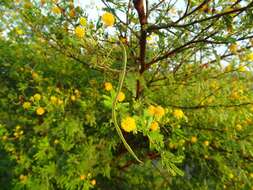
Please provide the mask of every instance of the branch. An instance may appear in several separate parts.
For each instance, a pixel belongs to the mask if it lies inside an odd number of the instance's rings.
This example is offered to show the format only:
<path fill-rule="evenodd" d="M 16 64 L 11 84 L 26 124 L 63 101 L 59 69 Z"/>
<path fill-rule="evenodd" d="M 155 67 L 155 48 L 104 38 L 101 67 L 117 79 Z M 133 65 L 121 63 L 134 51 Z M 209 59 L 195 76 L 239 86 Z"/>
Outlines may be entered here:
<path fill-rule="evenodd" d="M 188 23 L 179 25 L 177 23 L 182 20 L 180 18 L 178 21 L 167 24 L 155 25 L 148 27 L 147 31 L 150 32 L 157 30 L 164 29 L 171 27 L 182 28 L 196 24 L 211 20 L 216 19 L 218 19 L 226 15 L 228 15 L 234 13 L 240 13 L 244 11 L 253 6 L 253 1 L 246 6 L 241 8 L 239 8 L 229 11 L 218 14 L 205 18 Z"/>

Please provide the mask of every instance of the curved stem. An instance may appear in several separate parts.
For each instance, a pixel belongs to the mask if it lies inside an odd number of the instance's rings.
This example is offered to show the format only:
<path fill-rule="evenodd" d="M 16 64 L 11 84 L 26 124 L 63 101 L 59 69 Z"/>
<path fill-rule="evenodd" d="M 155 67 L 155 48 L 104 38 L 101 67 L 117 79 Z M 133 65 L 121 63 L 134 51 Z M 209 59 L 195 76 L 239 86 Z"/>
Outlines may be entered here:
<path fill-rule="evenodd" d="M 117 132 L 124 145 L 127 150 L 139 163 L 143 163 L 136 155 L 133 151 L 132 149 L 126 141 L 119 126 L 117 122 L 116 110 L 117 100 L 119 94 L 122 88 L 126 72 L 127 56 L 126 50 L 125 47 L 121 41 L 120 40 L 120 45 L 122 46 L 124 58 L 124 64 L 122 74 L 119 81 L 119 85 L 117 89 L 116 95 L 113 102 L 112 109 L 112 116 L 113 122 L 115 126 Z"/>

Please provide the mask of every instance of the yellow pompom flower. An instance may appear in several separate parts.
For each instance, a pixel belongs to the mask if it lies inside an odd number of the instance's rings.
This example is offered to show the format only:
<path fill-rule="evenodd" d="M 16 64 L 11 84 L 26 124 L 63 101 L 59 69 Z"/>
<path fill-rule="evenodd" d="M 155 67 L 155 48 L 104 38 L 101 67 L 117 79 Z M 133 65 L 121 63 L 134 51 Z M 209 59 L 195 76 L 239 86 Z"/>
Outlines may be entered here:
<path fill-rule="evenodd" d="M 161 117 L 165 115 L 165 111 L 163 107 L 159 106 L 158 105 L 155 109 L 155 114 L 154 115 L 158 117 Z"/>
<path fill-rule="evenodd" d="M 129 116 L 127 117 L 123 119 L 122 119 L 121 123 L 121 127 L 124 131 L 129 132 L 136 130 L 136 126 L 135 119 Z"/>
<path fill-rule="evenodd" d="M 253 52 L 249 53 L 247 56 L 247 60 L 249 61 L 253 61 Z"/>
<path fill-rule="evenodd" d="M 237 131 L 241 131 L 243 129 L 242 125 L 238 124 L 235 126 L 235 127 Z"/>
<path fill-rule="evenodd" d="M 165 111 L 163 107 L 159 106 L 156 107 L 152 105 L 151 104 L 148 108 L 148 114 L 152 116 L 161 117 L 164 115 L 165 115 Z"/>
<path fill-rule="evenodd" d="M 29 109 L 31 107 L 31 103 L 29 102 L 24 102 L 22 106 L 23 106 L 24 109 Z"/>
<path fill-rule="evenodd" d="M 24 31 L 22 29 L 16 28 L 16 33 L 19 35 L 23 35 L 24 33 Z"/>
<path fill-rule="evenodd" d="M 148 114 L 152 116 L 155 114 L 155 106 L 151 105 L 148 107 Z"/>
<path fill-rule="evenodd" d="M 191 143 L 196 143 L 197 141 L 197 137 L 196 136 L 192 136 L 191 139 Z"/>
<path fill-rule="evenodd" d="M 37 101 L 41 100 L 41 95 L 37 93 L 33 96 L 35 101 Z"/>
<path fill-rule="evenodd" d="M 76 101 L 76 96 L 75 95 L 71 95 L 70 99 L 72 100 L 70 101 Z"/>
<path fill-rule="evenodd" d="M 113 88 L 112 84 L 109 82 L 105 82 L 104 85 L 105 90 L 107 91 L 111 91 Z"/>
<path fill-rule="evenodd" d="M 55 145 L 59 144 L 59 140 L 57 139 L 55 139 L 54 142 Z"/>
<path fill-rule="evenodd" d="M 246 71 L 246 67 L 243 65 L 239 65 L 238 70 L 240 72 L 245 72 Z"/>
<path fill-rule="evenodd" d="M 60 105 L 64 104 L 63 103 L 63 100 L 60 99 L 59 98 L 57 103 Z"/>
<path fill-rule="evenodd" d="M 120 103 L 121 102 L 124 101 L 125 97 L 125 94 L 123 92 L 119 92 L 117 99 Z"/>
<path fill-rule="evenodd" d="M 21 174 L 19 177 L 19 178 L 22 183 L 26 183 L 28 178 L 26 175 Z"/>
<path fill-rule="evenodd" d="M 53 104 L 57 104 L 58 102 L 58 100 L 56 96 L 51 96 L 50 98 L 50 102 Z"/>
<path fill-rule="evenodd" d="M 80 175 L 80 180 L 85 180 L 86 178 L 86 176 L 84 175 Z"/>
<path fill-rule="evenodd" d="M 237 52 L 238 47 L 237 44 L 231 44 L 229 47 L 230 52 L 234 54 L 238 53 Z"/>
<path fill-rule="evenodd" d="M 209 146 L 209 141 L 205 140 L 207 141 L 203 141 L 205 142 L 203 143 L 205 146 Z"/>
<path fill-rule="evenodd" d="M 83 38 L 85 34 L 85 32 L 84 28 L 83 28 L 79 26 L 75 28 L 75 35 L 79 38 Z"/>
<path fill-rule="evenodd" d="M 178 119 L 180 119 L 184 117 L 184 114 L 182 110 L 180 109 L 175 109 L 173 113 L 173 116 L 177 118 Z"/>
<path fill-rule="evenodd" d="M 231 72 L 233 70 L 233 66 L 229 64 L 229 65 L 226 66 L 224 70 L 226 72 Z"/>
<path fill-rule="evenodd" d="M 92 180 L 91 181 L 91 185 L 95 186 L 96 184 L 96 180 L 94 179 Z"/>
<path fill-rule="evenodd" d="M 42 107 L 38 107 L 36 110 L 36 114 L 39 115 L 43 115 L 45 113 L 45 109 Z"/>
<path fill-rule="evenodd" d="M 150 129 L 151 131 L 155 131 L 159 130 L 159 126 L 158 122 L 154 121 L 151 123 Z"/>
<path fill-rule="evenodd" d="M 86 18 L 82 17 L 81 17 L 79 22 L 82 26 L 86 26 L 87 22 Z"/>
<path fill-rule="evenodd" d="M 108 12 L 107 12 L 103 14 L 101 18 L 102 18 L 103 23 L 107 26 L 113 26 L 113 25 L 115 21 L 114 15 Z"/>
<path fill-rule="evenodd" d="M 39 75 L 35 72 L 32 72 L 32 77 L 34 80 L 38 79 Z"/>
<path fill-rule="evenodd" d="M 52 12 L 55 14 L 61 14 L 61 9 L 59 7 L 55 6 L 52 8 Z"/>

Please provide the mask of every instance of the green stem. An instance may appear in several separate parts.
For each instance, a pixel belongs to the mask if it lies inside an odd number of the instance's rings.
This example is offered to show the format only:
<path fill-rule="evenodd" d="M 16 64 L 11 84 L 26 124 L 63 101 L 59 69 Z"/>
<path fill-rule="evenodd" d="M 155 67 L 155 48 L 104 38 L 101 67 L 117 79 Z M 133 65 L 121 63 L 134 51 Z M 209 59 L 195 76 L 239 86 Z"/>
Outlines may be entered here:
<path fill-rule="evenodd" d="M 116 95 L 113 102 L 112 109 L 112 114 L 113 122 L 115 126 L 117 132 L 124 145 L 127 150 L 139 163 L 143 163 L 136 155 L 125 139 L 119 126 L 117 122 L 116 110 L 117 100 L 119 94 L 122 88 L 126 72 L 127 56 L 126 50 L 125 47 L 121 41 L 119 40 L 123 50 L 124 60 L 124 64 L 122 73 L 119 81 L 119 85 L 117 89 Z"/>

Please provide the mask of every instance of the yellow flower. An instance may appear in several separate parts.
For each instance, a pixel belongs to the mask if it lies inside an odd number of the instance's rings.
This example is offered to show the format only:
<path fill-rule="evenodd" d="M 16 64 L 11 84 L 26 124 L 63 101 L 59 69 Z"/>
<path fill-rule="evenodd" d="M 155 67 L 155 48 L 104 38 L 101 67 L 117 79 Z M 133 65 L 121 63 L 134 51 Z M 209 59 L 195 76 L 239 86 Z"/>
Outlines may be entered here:
<path fill-rule="evenodd" d="M 243 125 L 237 124 L 235 128 L 236 128 L 237 131 L 241 131 L 243 127 L 241 126 Z"/>
<path fill-rule="evenodd" d="M 53 104 L 57 104 L 58 102 L 58 101 L 57 97 L 53 96 L 50 97 L 50 102 Z"/>
<path fill-rule="evenodd" d="M 59 7 L 55 6 L 52 8 L 52 12 L 55 14 L 61 14 L 61 9 Z"/>
<path fill-rule="evenodd" d="M 250 173 L 250 177 L 253 178 L 253 173 Z"/>
<path fill-rule="evenodd" d="M 173 113 L 173 116 L 177 118 L 178 119 L 180 119 L 184 117 L 184 114 L 182 110 L 180 109 L 175 109 Z"/>
<path fill-rule="evenodd" d="M 83 38 L 85 34 L 85 32 L 84 28 L 83 28 L 79 26 L 75 28 L 75 35 L 79 38 Z"/>
<path fill-rule="evenodd" d="M 197 141 L 197 137 L 196 136 L 192 136 L 191 139 L 191 143 L 196 143 Z"/>
<path fill-rule="evenodd" d="M 58 100 L 58 104 L 61 105 L 63 104 L 63 100 L 59 99 Z"/>
<path fill-rule="evenodd" d="M 77 98 L 81 97 L 79 96 L 81 95 L 79 90 L 77 89 L 75 89 L 74 92 Z"/>
<path fill-rule="evenodd" d="M 87 22 L 86 18 L 82 17 L 81 17 L 79 22 L 82 26 L 86 26 Z"/>
<path fill-rule="evenodd" d="M 90 181 L 92 182 L 91 183 L 93 186 L 96 185 L 96 180 L 94 179 Z"/>
<path fill-rule="evenodd" d="M 209 146 L 209 141 L 205 140 L 207 141 L 204 141 L 204 145 L 207 146 Z"/>
<path fill-rule="evenodd" d="M 224 71 L 227 72 L 231 72 L 233 69 L 232 64 L 231 66 L 230 64 L 226 66 Z"/>
<path fill-rule="evenodd" d="M 75 95 L 71 95 L 70 99 L 73 101 L 76 101 L 76 96 Z"/>
<path fill-rule="evenodd" d="M 36 72 L 32 72 L 32 77 L 33 79 L 37 79 L 39 76 Z"/>
<path fill-rule="evenodd" d="M 165 111 L 163 107 L 159 106 L 156 107 L 152 105 L 151 104 L 148 108 L 148 114 L 152 116 L 161 117 L 164 115 L 165 115 Z"/>
<path fill-rule="evenodd" d="M 24 33 L 24 31 L 22 29 L 16 28 L 16 33 L 19 35 L 23 35 Z"/>
<path fill-rule="evenodd" d="M 123 92 L 119 92 L 117 99 L 120 103 L 121 102 L 124 101 L 125 97 L 125 94 Z"/>
<path fill-rule="evenodd" d="M 113 25 L 115 21 L 114 15 L 108 12 L 107 12 L 103 14 L 101 18 L 102 18 L 103 23 L 107 26 L 113 26 Z"/>
<path fill-rule="evenodd" d="M 240 99 L 241 96 L 240 95 L 238 92 L 235 91 L 231 93 L 230 98 L 233 99 L 237 100 Z"/>
<path fill-rule="evenodd" d="M 105 82 L 104 85 L 105 90 L 107 91 L 111 91 L 113 88 L 112 84 L 109 82 Z"/>
<path fill-rule="evenodd" d="M 228 176 L 230 179 L 234 178 L 234 176 L 231 172 Z"/>
<path fill-rule="evenodd" d="M 230 52 L 234 54 L 238 53 L 237 52 L 238 47 L 237 44 L 231 44 L 229 47 Z"/>
<path fill-rule="evenodd" d="M 38 107 L 36 110 L 36 114 L 39 115 L 43 115 L 45 113 L 45 109 L 41 107 Z"/>
<path fill-rule="evenodd" d="M 159 125 L 158 122 L 154 121 L 151 123 L 150 130 L 153 131 L 157 131 L 159 129 Z"/>
<path fill-rule="evenodd" d="M 19 177 L 20 181 L 23 183 L 25 183 L 27 181 L 28 177 L 25 175 L 21 174 Z"/>
<path fill-rule="evenodd" d="M 158 105 L 155 109 L 155 114 L 154 115 L 158 117 L 163 117 L 161 116 L 165 115 L 165 111 L 163 107 L 159 106 Z"/>
<path fill-rule="evenodd" d="M 41 95 L 37 93 L 33 96 L 35 101 L 37 101 L 41 100 Z"/>
<path fill-rule="evenodd" d="M 130 132 L 136 130 L 136 126 L 135 119 L 131 117 L 127 116 L 129 117 L 127 117 L 123 119 L 122 118 L 121 124 L 121 128 L 127 132 Z"/>
<path fill-rule="evenodd" d="M 2 138 L 3 142 L 4 141 L 8 140 L 8 136 L 4 135 Z"/>
<path fill-rule="evenodd" d="M 23 105 L 24 110 L 25 109 L 29 109 L 31 107 L 31 103 L 29 102 L 24 102 Z"/>
<path fill-rule="evenodd" d="M 238 71 L 243 72 L 247 71 L 246 70 L 246 67 L 242 65 L 241 64 L 238 68 Z"/>
<path fill-rule="evenodd" d="M 155 114 L 155 107 L 152 105 L 151 104 L 148 108 L 148 114 L 152 116 Z"/>
<path fill-rule="evenodd" d="M 253 61 L 253 52 L 249 53 L 247 56 L 247 60 L 249 61 Z"/>
<path fill-rule="evenodd" d="M 85 180 L 86 178 L 86 176 L 84 175 L 80 175 L 80 180 Z"/>
<path fill-rule="evenodd" d="M 20 124 L 19 126 L 18 124 L 15 129 L 16 130 L 20 130 L 21 128 Z"/>
<path fill-rule="evenodd" d="M 55 145 L 59 144 L 59 140 L 57 139 L 55 139 L 54 142 Z"/>
<path fill-rule="evenodd" d="M 15 131 L 14 136 L 18 138 L 19 136 L 18 132 L 16 132 Z"/>

